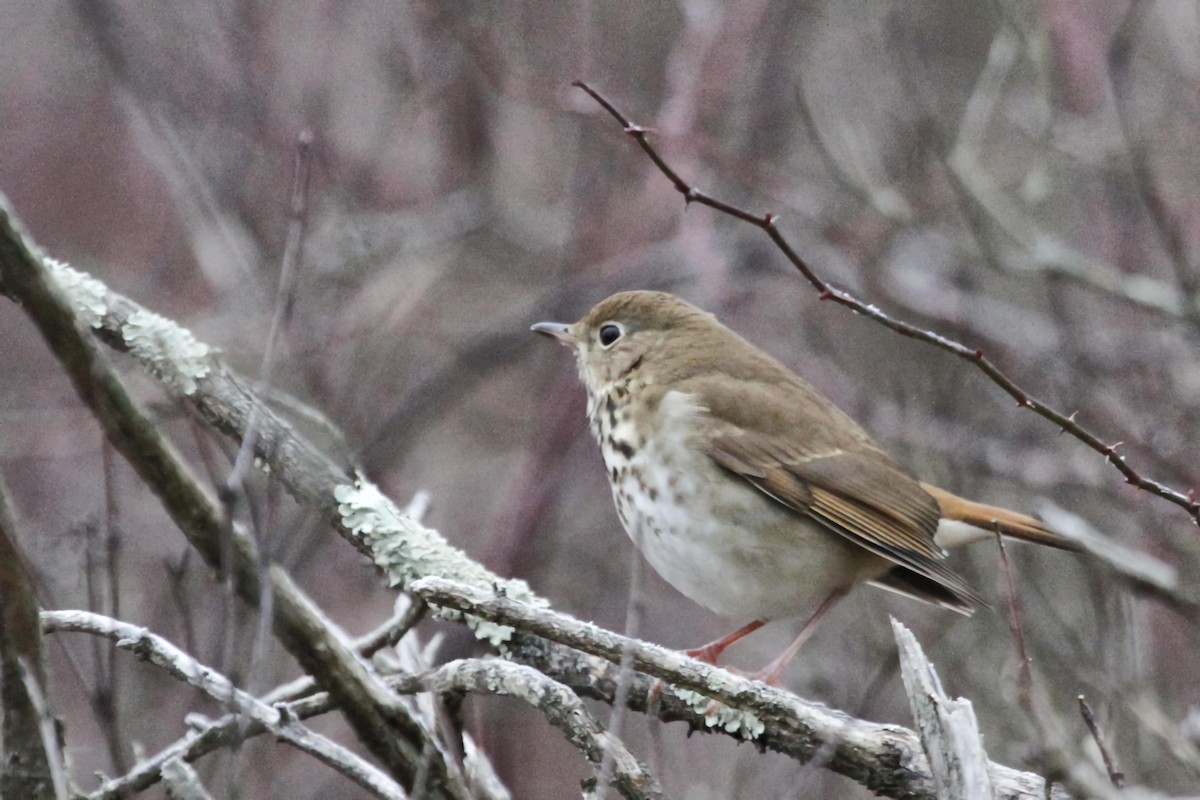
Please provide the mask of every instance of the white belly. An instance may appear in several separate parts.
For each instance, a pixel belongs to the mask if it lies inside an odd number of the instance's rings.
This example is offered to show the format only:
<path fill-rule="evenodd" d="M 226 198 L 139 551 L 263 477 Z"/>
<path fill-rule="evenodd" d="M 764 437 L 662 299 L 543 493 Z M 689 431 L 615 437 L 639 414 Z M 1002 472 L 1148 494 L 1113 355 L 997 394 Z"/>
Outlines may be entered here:
<path fill-rule="evenodd" d="M 743 620 L 809 615 L 835 589 L 849 587 L 868 572 L 878 572 L 880 561 L 782 506 L 704 457 L 696 458 L 696 439 L 689 434 L 698 414 L 704 413 L 685 395 L 673 391 L 665 396 L 659 408 L 659 435 L 646 438 L 627 462 L 607 463 L 610 473 L 616 465 L 621 478 L 613 484 L 614 498 L 626 531 L 655 570 L 682 594 L 716 612 Z M 636 439 L 629 423 L 619 420 L 614 432 L 617 438 Z M 685 460 L 689 469 L 678 468 Z"/>

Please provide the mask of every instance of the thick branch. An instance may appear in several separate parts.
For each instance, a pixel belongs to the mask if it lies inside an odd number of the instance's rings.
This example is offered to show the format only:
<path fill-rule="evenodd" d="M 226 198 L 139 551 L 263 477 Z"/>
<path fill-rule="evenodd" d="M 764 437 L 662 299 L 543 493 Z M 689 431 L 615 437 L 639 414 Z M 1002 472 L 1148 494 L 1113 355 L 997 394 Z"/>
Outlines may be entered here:
<path fill-rule="evenodd" d="M 853 779 L 877 793 L 891 797 L 934 798 L 934 783 L 918 737 L 906 728 L 863 721 L 824 706 L 704 664 L 654 644 L 632 640 L 569 617 L 448 581 L 432 578 L 416 582 L 411 589 L 432 605 L 449 608 L 513 627 L 605 659 L 613 665 L 608 676 L 573 674 L 564 666 L 552 667 L 552 658 L 539 658 L 534 651 L 518 649 L 517 656 L 541 662 L 537 665 L 571 686 L 608 683 L 607 692 L 615 685 L 615 671 L 625 650 L 635 644 L 634 669 L 705 697 L 695 705 L 704 710 L 710 697 L 726 704 L 701 723 L 718 730 L 724 726 L 728 732 L 807 763 L 819 754 L 822 765 Z M 999 797 L 1036 799 L 1069 796 L 1056 786 L 1047 794 L 1046 782 L 1039 776 L 989 762 L 990 773 Z M 638 684 L 631 705 L 643 709 L 649 680 Z M 664 717 L 681 717 L 679 704 L 671 705 L 664 700 Z M 736 720 L 740 724 L 731 731 L 727 727 Z"/>

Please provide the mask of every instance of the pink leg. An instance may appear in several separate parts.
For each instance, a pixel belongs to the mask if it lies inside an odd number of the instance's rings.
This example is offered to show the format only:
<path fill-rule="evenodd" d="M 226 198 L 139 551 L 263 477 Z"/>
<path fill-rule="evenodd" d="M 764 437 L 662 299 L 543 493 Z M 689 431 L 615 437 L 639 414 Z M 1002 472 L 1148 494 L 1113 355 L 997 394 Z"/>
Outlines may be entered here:
<path fill-rule="evenodd" d="M 847 589 L 838 589 L 829 595 L 817 609 L 806 623 L 794 641 L 774 660 L 762 670 L 747 677 L 753 680 L 759 680 L 769 685 L 776 685 L 779 678 L 791 660 L 814 631 L 824 615 L 834 607 L 847 593 Z"/>
<path fill-rule="evenodd" d="M 722 638 L 704 645 L 700 648 L 685 650 L 685 654 L 702 662 L 715 666 L 719 657 L 725 649 L 740 639 L 765 625 L 767 620 L 755 620 L 732 633 Z"/>

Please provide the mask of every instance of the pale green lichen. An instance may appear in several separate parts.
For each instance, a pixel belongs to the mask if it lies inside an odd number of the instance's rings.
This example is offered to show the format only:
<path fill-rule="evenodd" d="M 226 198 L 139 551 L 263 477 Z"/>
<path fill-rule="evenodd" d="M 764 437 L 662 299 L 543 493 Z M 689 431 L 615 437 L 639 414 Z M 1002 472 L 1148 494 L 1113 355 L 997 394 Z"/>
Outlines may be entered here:
<path fill-rule="evenodd" d="M 130 351 L 148 369 L 163 382 L 187 395 L 193 394 L 197 387 L 196 381 L 209 373 L 211 348 L 195 339 L 191 332 L 162 316 L 145 310 L 139 310 L 129 316 L 122 327 L 123 340 Z"/>
<path fill-rule="evenodd" d="M 106 301 L 107 289 L 103 283 L 80 271 L 74 269 L 62 262 L 47 257 L 43 259 L 47 270 L 61 289 L 77 316 L 93 328 L 99 328 L 108 309 Z"/>
<path fill-rule="evenodd" d="M 515 631 L 511 626 L 507 626 L 478 618 L 468 614 L 463 614 L 465 622 L 478 639 L 486 641 L 496 647 L 501 648 L 511 639 Z"/>
<path fill-rule="evenodd" d="M 546 607 L 549 603 L 533 593 L 524 581 L 517 579 L 502 579 L 469 558 L 460 550 L 451 546 L 434 530 L 427 528 L 399 510 L 376 486 L 360 475 L 353 485 L 345 484 L 336 487 L 334 494 L 343 525 L 367 545 L 374 561 L 386 574 L 390 585 L 403 586 L 414 580 L 428 576 L 439 576 L 476 586 L 490 588 L 515 600 L 539 607 Z M 447 618 L 464 619 L 477 637 L 500 647 L 511 638 L 514 632 L 511 627 L 442 609 L 439 613 Z"/>
<path fill-rule="evenodd" d="M 765 726 L 758 716 L 752 712 L 731 707 L 697 692 L 672 686 L 673 693 L 686 703 L 695 711 L 704 715 L 706 727 L 720 727 L 730 733 L 739 733 L 745 739 L 754 740 L 765 731 Z"/>

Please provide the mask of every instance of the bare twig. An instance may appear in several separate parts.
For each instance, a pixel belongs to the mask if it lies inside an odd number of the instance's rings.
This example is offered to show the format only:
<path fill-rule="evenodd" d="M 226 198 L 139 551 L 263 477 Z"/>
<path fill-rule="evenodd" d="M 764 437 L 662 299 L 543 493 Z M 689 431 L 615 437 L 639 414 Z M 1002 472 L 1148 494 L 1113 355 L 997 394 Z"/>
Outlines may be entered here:
<path fill-rule="evenodd" d="M 383 648 L 395 645 L 426 616 L 429 607 L 420 599 L 413 599 L 386 623 L 355 642 L 355 649 L 368 658 Z M 405 599 L 407 595 L 402 595 L 400 599 Z"/>
<path fill-rule="evenodd" d="M 1049 420 L 1101 455 L 1125 477 L 1126 482 L 1184 508 L 1200 525 L 1200 504 L 1194 490 L 1184 493 L 1143 475 L 1127 464 L 1124 457 L 1117 454 L 1115 445 L 1107 443 L 1094 433 L 1077 422 L 1074 414 L 1064 414 L 1028 393 L 984 355 L 981 349 L 972 348 L 937 333 L 894 318 L 874 305 L 863 302 L 852 294 L 828 283 L 801 257 L 778 229 L 776 214 L 759 215 L 712 197 L 689 184 L 670 167 L 649 141 L 646 129 L 632 122 L 600 93 L 585 83 L 577 81 L 572 84 L 586 92 L 622 125 L 626 133 L 632 137 L 651 160 L 683 196 L 686 204 L 696 203 L 710 207 L 762 229 L 789 261 L 818 292 L 820 300 L 831 300 L 900 334 L 938 347 L 972 364 L 1018 403 L 1019 407 L 1026 408 Z"/>
<path fill-rule="evenodd" d="M 162 767 L 163 782 L 168 795 L 173 800 L 212 800 L 212 796 L 205 788 L 199 776 L 187 762 L 177 757 L 166 762 Z"/>
<path fill-rule="evenodd" d="M 403 800 L 406 796 L 402 789 L 381 770 L 342 746 L 309 730 L 281 711 L 234 687 L 230 680 L 212 668 L 197 661 L 165 639 L 139 627 L 95 613 L 80 611 L 48 611 L 41 614 L 43 629 L 49 633 L 64 631 L 92 633 L 112 640 L 118 648 L 130 651 L 140 659 L 156 666 L 206 693 L 223 705 L 235 704 L 241 713 L 251 717 L 278 739 L 310 755 L 341 773 L 378 797 Z"/>
<path fill-rule="evenodd" d="M 567 687 L 530 667 L 494 659 L 468 659 L 449 662 L 432 672 L 417 676 L 395 676 L 388 679 L 389 686 L 399 692 L 433 691 L 439 693 L 471 692 L 514 696 L 536 708 L 576 746 L 592 764 L 598 775 L 595 797 L 604 797 L 602 789 L 611 781 L 625 798 L 660 798 L 664 796 L 656 780 L 629 751 L 613 730 L 605 731 L 576 695 Z"/>
<path fill-rule="evenodd" d="M 1081 715 L 1090 732 L 1092 737 L 1098 748 L 1110 780 L 1115 788 L 1120 789 L 1124 787 L 1125 777 L 1124 773 L 1117 769 L 1115 761 L 1106 745 L 1104 736 L 1084 695 L 1080 694 L 1077 698 Z"/>
<path fill-rule="evenodd" d="M 1033 681 L 1022 621 L 1020 608 L 1011 567 L 1004 539 L 997 528 L 996 535 L 1000 556 L 1002 570 L 1005 580 L 1008 609 L 1008 624 L 1017 649 L 1020 705 L 1032 722 L 1036 723 L 1036 710 L 1033 703 Z"/>

